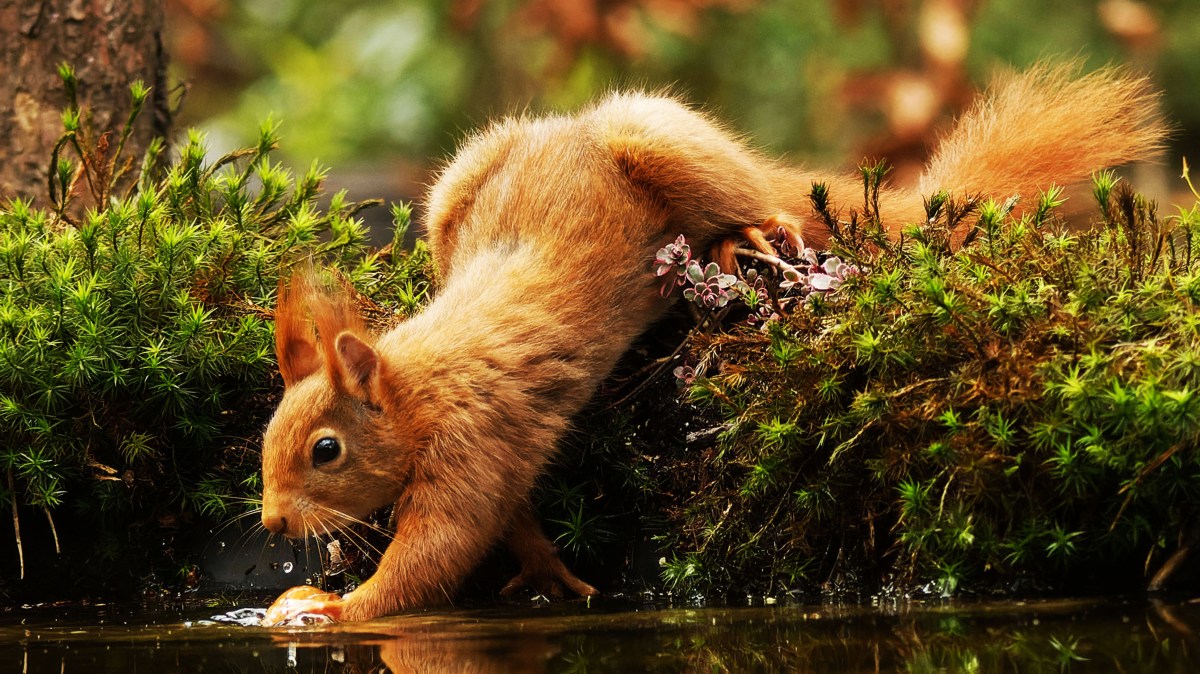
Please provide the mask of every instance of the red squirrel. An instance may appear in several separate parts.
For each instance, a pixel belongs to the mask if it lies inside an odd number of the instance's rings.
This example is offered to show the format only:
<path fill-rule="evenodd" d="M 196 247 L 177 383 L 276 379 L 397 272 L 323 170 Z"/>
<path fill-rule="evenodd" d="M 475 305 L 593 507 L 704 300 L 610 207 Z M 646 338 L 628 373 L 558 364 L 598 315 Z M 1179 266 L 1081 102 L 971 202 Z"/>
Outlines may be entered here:
<path fill-rule="evenodd" d="M 535 480 L 555 452 L 556 443 L 631 342 L 669 306 L 651 269 L 656 251 L 682 233 L 694 249 L 722 255 L 743 238 L 763 244 L 762 229 L 783 223 L 814 249 L 827 245 L 828 234 L 812 213 L 809 196 L 813 181 L 827 182 L 832 200 L 850 203 L 863 192 L 860 177 L 829 175 L 788 167 L 762 155 L 711 118 L 667 95 L 617 92 L 572 115 L 504 118 L 469 138 L 441 171 L 427 197 L 424 224 L 443 286 L 425 310 L 382 335 L 371 334 L 344 298 L 298 276 L 279 292 L 275 346 L 286 391 L 264 435 L 262 523 L 269 531 L 295 537 L 329 532 L 386 505 L 394 505 L 396 531 L 373 576 L 348 595 L 305 595 L 281 613 L 316 612 L 341 620 L 360 620 L 447 601 L 489 549 L 501 541 L 516 555 L 522 569 L 506 590 L 528 585 L 544 593 L 596 594 L 564 566 L 540 528 L 530 498 Z M 915 189 L 884 188 L 879 209 L 889 232 L 924 218 L 922 196 L 944 189 L 961 196 L 1031 196 L 1052 184 L 1083 180 L 1100 168 L 1149 157 L 1160 149 L 1166 132 L 1148 81 L 1114 68 L 1079 76 L 1073 66 L 1040 66 L 1000 78 L 943 139 Z"/>

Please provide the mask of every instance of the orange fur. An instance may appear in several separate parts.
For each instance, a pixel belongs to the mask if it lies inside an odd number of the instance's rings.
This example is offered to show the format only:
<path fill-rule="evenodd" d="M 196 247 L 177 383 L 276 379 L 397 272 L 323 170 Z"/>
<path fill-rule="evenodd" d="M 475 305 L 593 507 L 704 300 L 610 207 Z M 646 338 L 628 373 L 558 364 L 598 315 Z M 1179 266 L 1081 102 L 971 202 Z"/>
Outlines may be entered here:
<path fill-rule="evenodd" d="M 1079 77 L 1076 64 L 1054 67 L 1042 64 L 1020 74 L 1010 73 L 1000 76 L 939 146 L 918 184 L 917 193 L 930 194 L 941 188 L 960 194 L 1021 195 L 1029 197 L 1059 181 L 1083 178 L 1099 168 L 1150 158 L 1163 148 L 1164 126 L 1157 112 L 1157 95 L 1145 78 L 1134 77 L 1121 68 L 1108 68 Z"/>
<path fill-rule="evenodd" d="M 650 268 L 656 250 L 683 233 L 695 251 L 714 249 L 729 266 L 733 242 L 747 237 L 758 249 L 769 246 L 761 234 L 783 227 L 789 242 L 822 246 L 828 237 L 811 213 L 808 196 L 813 180 L 826 181 L 834 200 L 850 205 L 862 197 L 857 177 L 833 177 L 783 166 L 759 154 L 711 119 L 666 96 L 619 92 L 574 115 L 506 119 L 469 138 L 431 189 L 426 206 L 428 237 L 445 282 L 425 311 L 377 338 L 366 333 L 345 302 L 300 278 L 281 291 L 276 343 L 287 390 L 264 440 L 264 525 L 291 535 L 321 533 L 388 503 L 396 504 L 397 531 L 374 576 L 353 593 L 320 609 L 347 619 L 362 619 L 445 600 L 494 543 L 504 540 L 522 562 L 522 573 L 513 583 L 586 594 L 595 592 L 561 565 L 532 516 L 529 492 L 568 425 L 634 338 L 666 308 Z M 1015 192 L 1030 194 L 1053 181 L 1081 180 L 1098 167 L 1144 157 L 1159 148 L 1164 132 L 1145 82 L 1113 70 L 1073 79 L 1070 68 L 1043 67 L 1001 81 L 987 101 L 976 106 L 942 144 L 920 187 L 924 193 L 940 187 L 1004 198 Z M 881 212 L 891 230 L 924 217 L 920 193 L 887 188 L 881 196 Z M 344 450 L 337 460 L 314 467 L 313 445 L 323 437 L 337 438 Z"/>
<path fill-rule="evenodd" d="M 315 348 L 311 333 L 312 328 L 306 319 L 302 304 L 308 293 L 303 278 L 296 278 L 289 284 L 285 284 L 281 278 L 278 290 L 275 317 L 275 329 L 277 360 L 285 386 L 289 386 L 295 382 L 301 380 L 320 366 L 319 355 Z"/>

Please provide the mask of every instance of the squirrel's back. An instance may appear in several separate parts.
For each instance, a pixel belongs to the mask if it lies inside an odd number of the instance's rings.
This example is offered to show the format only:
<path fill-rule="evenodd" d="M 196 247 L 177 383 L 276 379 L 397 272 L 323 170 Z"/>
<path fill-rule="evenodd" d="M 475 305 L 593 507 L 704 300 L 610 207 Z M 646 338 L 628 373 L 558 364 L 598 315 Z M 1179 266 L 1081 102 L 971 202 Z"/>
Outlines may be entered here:
<path fill-rule="evenodd" d="M 469 139 L 436 181 L 427 203 L 429 233 L 438 262 L 445 267 L 467 228 L 474 235 L 493 236 L 501 225 L 507 235 L 601 245 L 616 238 L 631 245 L 614 252 L 641 257 L 682 233 L 699 249 L 742 237 L 765 221 L 792 222 L 809 244 L 819 248 L 827 243 L 828 231 L 814 218 L 809 198 L 814 181 L 827 183 L 833 205 L 842 209 L 861 205 L 862 185 L 860 176 L 817 172 L 783 165 L 763 155 L 711 117 L 661 93 L 628 92 L 612 94 L 571 116 L 520 117 L 501 120 Z M 1158 111 L 1158 97 L 1147 79 L 1117 67 L 1080 75 L 1077 63 L 1034 66 L 1023 72 L 1000 76 L 940 142 L 918 184 L 911 188 L 887 188 L 881 193 L 881 217 L 891 231 L 924 218 L 923 198 L 943 189 L 958 197 L 1030 198 L 1053 185 L 1065 186 L 1085 180 L 1098 169 L 1148 158 L 1161 150 L 1167 129 Z M 535 206 L 581 194 L 573 215 Z"/>

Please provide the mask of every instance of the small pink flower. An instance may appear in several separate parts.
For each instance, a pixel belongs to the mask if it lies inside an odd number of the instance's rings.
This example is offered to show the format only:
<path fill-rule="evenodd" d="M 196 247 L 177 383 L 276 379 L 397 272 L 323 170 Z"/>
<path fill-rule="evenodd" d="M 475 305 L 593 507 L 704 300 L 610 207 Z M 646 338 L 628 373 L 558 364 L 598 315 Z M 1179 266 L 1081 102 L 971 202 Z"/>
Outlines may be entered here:
<path fill-rule="evenodd" d="M 679 235 L 675 241 L 658 250 L 655 259 L 654 272 L 657 277 L 664 277 L 659 293 L 664 297 L 668 297 L 675 287 L 685 284 L 685 271 L 691 261 L 690 246 L 686 243 L 684 235 Z"/>
<path fill-rule="evenodd" d="M 682 387 L 691 386 L 697 376 L 695 370 L 692 366 L 684 365 L 674 368 L 673 372 L 678 386 Z"/>

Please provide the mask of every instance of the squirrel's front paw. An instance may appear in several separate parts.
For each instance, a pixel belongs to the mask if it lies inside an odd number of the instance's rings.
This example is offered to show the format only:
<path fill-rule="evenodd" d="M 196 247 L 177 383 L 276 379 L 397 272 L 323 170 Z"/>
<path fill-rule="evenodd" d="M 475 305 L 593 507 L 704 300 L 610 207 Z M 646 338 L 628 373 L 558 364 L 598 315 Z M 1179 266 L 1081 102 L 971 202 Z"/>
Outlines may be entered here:
<path fill-rule="evenodd" d="M 292 626 L 334 622 L 340 620 L 344 603 L 343 598 L 334 593 L 329 593 L 311 586 L 298 586 L 285 591 L 267 610 L 261 622 L 262 626 Z"/>

